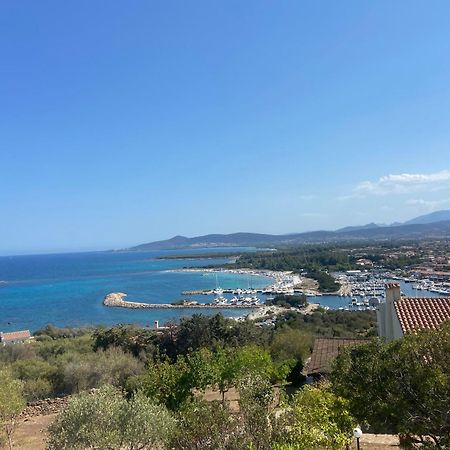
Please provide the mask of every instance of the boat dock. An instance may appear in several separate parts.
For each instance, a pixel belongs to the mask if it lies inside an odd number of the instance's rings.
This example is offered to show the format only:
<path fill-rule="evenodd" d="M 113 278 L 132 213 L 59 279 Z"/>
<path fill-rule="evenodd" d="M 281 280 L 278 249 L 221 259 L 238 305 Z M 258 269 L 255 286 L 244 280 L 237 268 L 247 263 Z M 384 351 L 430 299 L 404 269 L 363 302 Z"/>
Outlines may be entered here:
<path fill-rule="evenodd" d="M 192 290 L 182 291 L 181 294 L 185 296 L 196 295 L 215 295 L 219 293 L 218 291 L 220 290 L 220 293 L 231 294 L 235 295 L 244 294 L 262 294 L 266 295 L 289 294 L 299 294 L 304 293 L 305 289 L 289 288 L 269 288 L 259 289 L 243 289 L 239 288 L 233 289 L 212 289 L 196 290 Z"/>
<path fill-rule="evenodd" d="M 111 293 L 106 295 L 103 301 L 103 305 L 109 307 L 119 307 L 133 309 L 187 309 L 185 308 L 202 309 L 212 308 L 219 309 L 241 309 L 256 308 L 264 306 L 260 304 L 224 304 L 204 303 L 186 301 L 173 304 L 164 303 L 160 304 L 150 303 L 135 302 L 124 300 L 124 298 L 128 295 L 124 293 Z"/>

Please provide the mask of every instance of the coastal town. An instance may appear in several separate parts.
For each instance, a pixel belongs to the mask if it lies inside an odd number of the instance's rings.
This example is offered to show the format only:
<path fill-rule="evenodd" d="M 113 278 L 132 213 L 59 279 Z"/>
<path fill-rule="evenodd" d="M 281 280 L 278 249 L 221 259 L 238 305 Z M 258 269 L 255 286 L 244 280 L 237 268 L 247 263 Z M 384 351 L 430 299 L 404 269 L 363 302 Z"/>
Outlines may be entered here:
<path fill-rule="evenodd" d="M 140 328 L 119 327 L 101 328 L 93 331 L 60 330 L 50 327 L 33 335 L 28 331 L 0 333 L 0 340 L 5 350 L 19 346 L 32 346 L 38 348 L 50 340 L 74 341 L 87 338 L 94 339 L 95 345 L 105 345 L 110 340 L 117 345 L 125 345 L 130 335 L 132 347 L 137 355 L 126 358 L 153 358 L 158 367 L 165 362 L 158 362 L 158 352 L 170 352 L 171 346 L 189 345 L 190 359 L 205 354 L 205 343 L 214 347 L 216 337 L 207 337 L 217 325 L 216 321 L 226 321 L 223 333 L 249 326 L 256 333 L 272 333 L 276 336 L 294 336 L 299 341 L 286 340 L 282 346 L 303 345 L 302 339 L 309 343 L 302 351 L 302 371 L 296 372 L 295 366 L 289 366 L 292 374 L 302 379 L 300 385 L 290 382 L 293 389 L 306 389 L 300 386 L 315 386 L 316 381 L 329 383 L 330 378 L 336 383 L 356 385 L 350 369 L 342 375 L 333 369 L 333 364 L 347 348 L 353 351 L 370 345 L 372 337 L 379 336 L 388 350 L 390 342 L 408 340 L 412 331 L 429 330 L 438 333 L 445 333 L 445 321 L 450 319 L 450 298 L 447 292 L 449 281 L 446 265 L 437 267 L 422 260 L 418 263 L 399 267 L 385 267 L 367 254 L 364 258 L 355 258 L 351 267 L 346 270 L 329 271 L 338 289 L 330 292 L 321 291 L 319 281 L 311 277 L 307 269 L 281 270 L 250 268 L 202 267 L 176 269 L 181 273 L 199 273 L 209 277 L 215 286 L 209 289 L 180 291 L 182 299 L 167 303 L 151 303 L 129 300 L 126 293 L 116 292 L 106 294 L 103 300 L 104 307 L 138 310 L 155 310 L 162 309 L 201 313 L 174 323 L 161 324 L 156 319 L 152 326 Z M 57 414 L 63 414 L 71 400 L 56 395 L 50 399 L 39 398 L 34 403 L 30 403 L 19 420 L 19 440 L 28 422 L 46 424 Z M 366 433 L 364 440 L 366 448 L 380 449 L 380 445 L 399 446 L 402 441 L 395 433 L 376 434 Z M 223 402 L 239 411 L 240 403 L 237 377 L 232 383 L 234 396 L 222 392 Z M 247 281 L 247 287 L 221 288 L 221 280 L 229 275 L 238 275 Z M 320 300 L 337 296 L 347 302 L 347 306 L 332 310 L 321 306 Z M 214 378 L 204 394 L 212 403 L 219 394 Z M 184 376 L 191 377 L 176 356 L 182 350 L 177 350 L 170 364 Z M 214 312 L 243 309 L 243 315 L 227 319 Z M 275 339 L 270 345 L 270 355 L 285 354 Z M 266 280 L 267 286 L 254 288 L 251 284 L 255 277 Z M 369 389 L 365 383 L 361 389 L 380 395 L 375 385 Z M 202 339 L 193 350 L 193 337 L 198 335 Z M 254 345 L 255 334 L 251 334 L 245 344 Z M 230 337 L 226 334 L 220 337 L 223 346 Z M 279 260 L 281 251 L 273 251 L 272 257 Z M 300 250 L 294 249 L 286 258 L 293 262 L 292 255 Z M 194 381 L 191 388 L 194 393 L 200 389 Z M 355 250 L 344 248 L 345 253 L 352 254 Z M 150 339 L 157 348 L 147 347 Z M 256 253 L 250 261 L 259 261 Z M 103 366 L 102 370 L 106 375 L 109 369 Z M 249 347 L 249 351 L 256 352 L 255 347 Z M 331 254 L 337 249 L 326 249 Z M 396 250 L 395 255 L 405 256 Z M 342 326 L 347 327 L 342 335 Z M 206 301 L 195 300 L 204 297 Z"/>
<path fill-rule="evenodd" d="M 421 296 L 450 296 L 450 271 L 445 270 L 449 263 L 446 245 L 437 245 L 433 242 L 422 242 L 417 245 L 398 245 L 394 248 L 385 248 L 373 245 L 339 250 L 352 258 L 352 266 L 347 270 L 334 270 L 324 267 L 336 284 L 336 290 L 324 292 L 317 281 L 308 276 L 308 269 L 286 270 L 262 269 L 243 267 L 226 268 L 226 266 L 209 268 L 194 268 L 173 269 L 167 272 L 196 273 L 212 276 L 215 281 L 215 287 L 200 290 L 196 289 L 180 292 L 182 300 L 175 300 L 170 303 L 152 303 L 124 300 L 126 293 L 111 293 L 106 295 L 103 302 L 104 306 L 137 309 L 143 308 L 162 309 L 189 309 L 216 308 L 224 310 L 238 308 L 260 308 L 277 296 L 305 295 L 312 303 L 320 305 L 320 296 L 347 298 L 346 304 L 342 304 L 337 309 L 349 311 L 376 310 L 385 300 L 385 283 L 399 281 L 405 291 L 402 295 Z M 247 287 L 221 287 L 221 280 L 227 273 L 244 277 L 247 281 Z M 257 288 L 253 287 L 251 281 L 255 277 L 268 280 L 266 286 Z M 239 255 L 230 259 L 230 263 L 236 265 L 240 259 Z M 191 298 L 205 296 L 212 300 L 202 301 Z M 400 267 L 396 267 L 391 262 L 403 261 Z M 272 253 L 273 257 L 278 257 L 278 253 Z"/>
<path fill-rule="evenodd" d="M 38 330 L 18 329 L 0 332 L 0 356 L 24 384 L 24 394 L 28 405 L 19 418 L 19 442 L 24 442 L 21 433 L 29 433 L 31 423 L 39 423 L 53 437 L 51 423 L 55 415 L 63 418 L 71 397 L 78 398 L 80 386 L 84 389 L 102 389 L 103 380 L 115 380 L 119 371 L 124 381 L 113 385 L 120 389 L 139 389 L 148 385 L 146 379 L 152 373 L 154 390 L 166 412 L 181 405 L 196 404 L 200 394 L 213 406 L 216 400 L 232 414 L 241 414 L 242 374 L 248 373 L 257 378 L 263 376 L 269 386 L 287 386 L 299 395 L 309 389 L 321 389 L 322 383 L 332 383 L 333 394 L 340 389 L 351 399 L 359 395 L 370 395 L 404 407 L 405 387 L 401 386 L 396 391 L 384 392 L 376 381 L 382 374 L 372 373 L 373 367 L 392 373 L 395 379 L 400 379 L 405 370 L 424 371 L 416 359 L 411 359 L 410 346 L 429 352 L 429 338 L 439 354 L 446 354 L 442 347 L 448 342 L 446 321 L 450 323 L 450 246 L 447 240 L 410 242 L 304 246 L 236 253 L 225 258 L 207 257 L 207 251 L 198 257 L 171 256 L 170 267 L 156 273 L 168 282 L 182 280 L 172 297 L 153 298 L 151 289 L 144 298 L 118 290 L 96 297 L 94 303 L 105 313 L 130 314 L 145 317 L 143 324 L 71 328 L 60 328 L 50 325 Z M 365 447 L 379 450 L 381 443 L 398 448 L 403 439 L 396 428 L 387 427 L 368 411 L 354 408 L 352 413 L 368 418 L 383 434 L 372 434 L 364 427 Z M 362 382 L 356 376 L 352 360 L 344 360 L 347 351 L 356 352 L 369 352 L 370 369 Z M 230 391 L 220 389 L 220 375 L 223 365 L 233 368 L 238 360 L 244 366 L 229 382 Z M 11 359 L 21 347 L 32 353 L 31 359 L 23 360 L 20 352 L 17 360 Z M 187 388 L 177 381 L 167 386 L 163 379 L 178 380 L 178 376 L 193 382 Z M 444 373 L 445 360 L 435 360 L 435 373 Z M 23 364 L 38 366 L 39 371 L 23 372 Z M 264 361 L 262 372 L 255 371 L 259 364 L 252 359 L 254 355 Z M 379 345 L 393 357 L 378 358 Z M 168 391 L 187 397 L 174 401 Z M 417 412 L 417 401 L 408 406 L 411 412 Z M 66 358 L 71 360 L 71 373 L 67 372 Z M 443 377 L 432 382 L 439 387 Z M 142 280 L 150 276 L 148 272 L 142 272 Z M 428 408 L 425 415 L 433 414 L 435 410 Z M 396 363 L 399 357 L 406 358 L 403 363 Z M 446 402 L 446 393 L 439 394 Z M 152 259 L 144 264 L 156 264 Z M 157 263 L 164 267 L 164 259 Z"/>
<path fill-rule="evenodd" d="M 0 450 L 450 450 L 450 0 L 318 1 L 84 1 L 78 2 L 0 1 L 0 100 Z"/>

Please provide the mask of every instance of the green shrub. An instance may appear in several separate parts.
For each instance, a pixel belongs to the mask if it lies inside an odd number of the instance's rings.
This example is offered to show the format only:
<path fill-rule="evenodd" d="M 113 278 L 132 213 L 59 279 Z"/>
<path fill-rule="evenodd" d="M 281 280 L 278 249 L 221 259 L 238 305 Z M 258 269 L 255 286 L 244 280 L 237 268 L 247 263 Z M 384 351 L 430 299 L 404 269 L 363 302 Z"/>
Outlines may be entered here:
<path fill-rule="evenodd" d="M 175 427 L 175 421 L 164 407 L 156 404 L 142 394 L 138 393 L 129 400 L 125 399 L 119 390 L 107 385 L 92 393 L 83 393 L 73 397 L 69 404 L 58 416 L 49 428 L 48 450 L 84 450 L 88 448 L 99 449 L 119 449 L 126 450 L 163 448 L 171 438 Z"/>

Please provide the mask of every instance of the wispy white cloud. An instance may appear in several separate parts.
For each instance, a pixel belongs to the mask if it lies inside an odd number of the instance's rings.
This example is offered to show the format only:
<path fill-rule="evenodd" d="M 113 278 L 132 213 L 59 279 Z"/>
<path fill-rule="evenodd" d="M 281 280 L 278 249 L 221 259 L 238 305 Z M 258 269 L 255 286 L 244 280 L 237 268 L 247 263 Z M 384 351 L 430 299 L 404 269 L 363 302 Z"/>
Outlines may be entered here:
<path fill-rule="evenodd" d="M 428 200 L 422 199 L 411 199 L 406 202 L 408 205 L 417 206 L 420 210 L 430 211 L 445 207 L 450 207 L 450 198 L 445 198 L 447 199 Z"/>
<path fill-rule="evenodd" d="M 439 172 L 428 174 L 412 174 L 408 173 L 398 174 L 391 174 L 381 177 L 376 181 L 365 181 L 358 184 L 353 191 L 353 197 L 358 196 L 398 194 L 405 194 L 417 192 L 430 192 L 450 187 L 450 171 L 444 170 Z"/>

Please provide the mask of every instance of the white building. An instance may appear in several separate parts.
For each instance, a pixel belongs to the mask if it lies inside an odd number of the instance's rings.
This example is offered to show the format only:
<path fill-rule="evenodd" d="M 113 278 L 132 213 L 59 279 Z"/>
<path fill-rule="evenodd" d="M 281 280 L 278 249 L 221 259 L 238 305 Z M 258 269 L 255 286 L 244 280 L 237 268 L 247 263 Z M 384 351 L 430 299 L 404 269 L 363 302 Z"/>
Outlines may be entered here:
<path fill-rule="evenodd" d="M 386 302 L 380 305 L 377 314 L 379 336 L 384 338 L 389 342 L 393 340 L 401 338 L 405 333 L 423 329 L 436 329 L 445 321 L 450 319 L 450 298 L 434 297 L 410 298 L 402 297 L 399 283 L 386 283 Z"/>

